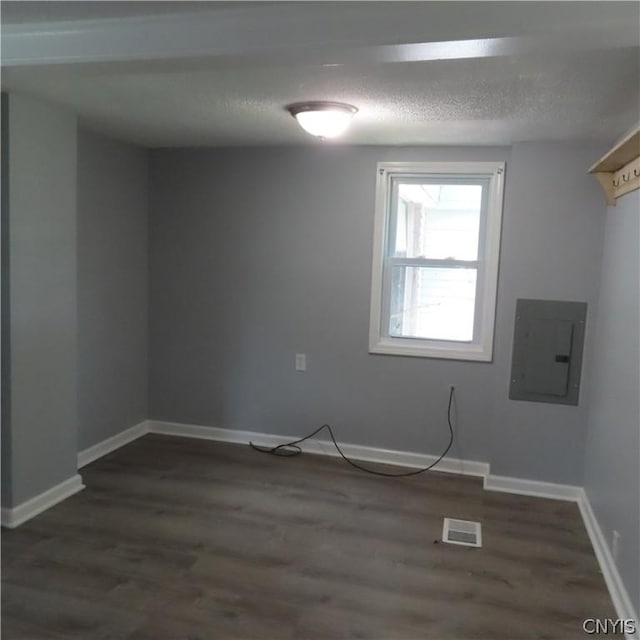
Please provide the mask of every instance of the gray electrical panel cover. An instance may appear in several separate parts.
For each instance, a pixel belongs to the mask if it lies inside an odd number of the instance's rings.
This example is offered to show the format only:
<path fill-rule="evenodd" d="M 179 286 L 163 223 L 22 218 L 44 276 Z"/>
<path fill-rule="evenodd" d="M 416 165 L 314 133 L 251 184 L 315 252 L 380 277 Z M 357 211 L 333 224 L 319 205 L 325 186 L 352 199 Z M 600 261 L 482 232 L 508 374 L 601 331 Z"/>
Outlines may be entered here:
<path fill-rule="evenodd" d="M 574 405 L 578 404 L 587 307 L 587 303 L 523 299 L 518 299 L 516 309 L 510 390 L 509 395 L 510 399 Z"/>

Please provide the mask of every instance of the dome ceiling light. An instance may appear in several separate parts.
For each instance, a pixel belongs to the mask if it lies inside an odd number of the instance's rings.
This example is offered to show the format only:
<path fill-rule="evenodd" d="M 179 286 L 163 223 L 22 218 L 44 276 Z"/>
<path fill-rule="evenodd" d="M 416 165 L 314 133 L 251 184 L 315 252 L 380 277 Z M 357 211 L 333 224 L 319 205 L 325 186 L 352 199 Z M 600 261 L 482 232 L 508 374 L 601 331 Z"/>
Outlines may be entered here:
<path fill-rule="evenodd" d="M 338 136 L 346 130 L 354 114 L 358 112 L 357 108 L 351 105 L 343 103 L 322 101 L 304 102 L 292 104 L 286 107 L 289 112 L 298 122 L 303 129 L 312 135 L 322 138 L 333 138 Z"/>

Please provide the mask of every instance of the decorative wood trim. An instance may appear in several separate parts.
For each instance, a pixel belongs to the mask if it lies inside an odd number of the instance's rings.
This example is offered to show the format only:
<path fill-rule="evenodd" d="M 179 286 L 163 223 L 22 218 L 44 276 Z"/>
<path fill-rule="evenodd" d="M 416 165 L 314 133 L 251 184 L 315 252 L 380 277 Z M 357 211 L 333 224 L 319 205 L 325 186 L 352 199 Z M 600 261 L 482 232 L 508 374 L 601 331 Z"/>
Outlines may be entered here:
<path fill-rule="evenodd" d="M 604 192 L 607 206 L 615 206 L 617 198 L 625 194 L 640 188 L 640 126 L 629 133 L 588 170 L 596 177 Z"/>
<path fill-rule="evenodd" d="M 598 181 L 604 193 L 607 206 L 616 206 L 616 198 L 613 185 L 613 174 L 606 172 L 597 172 L 593 174 Z"/>
<path fill-rule="evenodd" d="M 613 178 L 613 186 L 617 198 L 640 187 L 640 155 L 626 164 L 620 169 L 615 172 Z M 640 141 L 639 143 L 639 155 L 640 153 Z"/>

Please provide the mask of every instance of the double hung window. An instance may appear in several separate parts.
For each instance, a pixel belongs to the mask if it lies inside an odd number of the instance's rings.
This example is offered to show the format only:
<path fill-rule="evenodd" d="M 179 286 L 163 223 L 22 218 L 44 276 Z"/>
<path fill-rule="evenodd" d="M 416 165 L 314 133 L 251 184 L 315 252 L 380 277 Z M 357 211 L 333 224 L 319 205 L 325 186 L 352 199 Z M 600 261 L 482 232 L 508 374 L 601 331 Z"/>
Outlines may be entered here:
<path fill-rule="evenodd" d="M 492 360 L 493 336 L 502 210 L 504 164 L 495 162 L 468 163 L 379 163 L 378 170 L 370 329 L 370 352 L 375 353 L 485 361 Z"/>

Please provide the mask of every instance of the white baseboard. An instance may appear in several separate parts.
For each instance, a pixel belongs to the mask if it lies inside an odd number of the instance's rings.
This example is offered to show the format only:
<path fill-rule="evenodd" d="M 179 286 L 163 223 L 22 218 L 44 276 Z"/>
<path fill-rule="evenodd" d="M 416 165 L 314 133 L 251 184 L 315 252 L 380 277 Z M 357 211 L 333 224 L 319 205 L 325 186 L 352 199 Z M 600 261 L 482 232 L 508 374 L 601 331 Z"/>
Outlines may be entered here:
<path fill-rule="evenodd" d="M 570 501 L 577 503 L 614 605 L 619 618 L 638 620 L 637 616 L 584 489 L 580 487 L 490 474 L 490 465 L 484 462 L 456 459 L 447 457 L 434 466 L 435 471 L 482 477 L 485 490 Z M 286 436 L 161 421 L 147 420 L 83 451 L 78 454 L 78 468 L 82 467 L 148 433 L 242 444 L 252 443 L 264 446 L 273 446 L 296 439 L 300 436 Z M 85 487 L 77 475 L 13 509 L 2 509 L 2 525 L 11 528 L 15 527 Z M 397 465 L 409 468 L 423 468 L 435 462 L 437 456 L 350 444 L 339 444 L 345 455 L 355 460 Z M 337 457 L 339 454 L 331 441 L 311 439 L 302 445 L 306 452 Z M 628 640 L 640 640 L 639 634 L 627 636 Z"/>
<path fill-rule="evenodd" d="M 586 492 L 581 487 L 578 505 L 588 534 L 619 619 L 636 620 L 636 634 L 625 636 L 629 640 L 640 640 L 640 621 L 619 573 L 615 562 L 600 526 L 592 508 Z"/>
<path fill-rule="evenodd" d="M 482 477 L 485 490 L 576 502 L 579 508 L 619 619 L 638 619 L 608 548 L 583 488 L 579 486 L 545 482 L 490 474 L 490 464 L 481 462 L 446 458 L 435 466 L 434 470 Z M 297 439 L 297 436 L 285 436 L 158 421 L 148 421 L 148 429 L 151 433 L 245 444 L 249 442 L 265 446 L 273 446 Z M 425 467 L 437 460 L 435 456 L 349 444 L 339 444 L 345 455 L 355 460 L 391 464 L 412 468 Z M 304 451 L 324 455 L 339 456 L 332 442 L 314 439 L 304 442 Z M 637 635 L 627 636 L 628 640 L 640 640 Z"/>
<path fill-rule="evenodd" d="M 79 469 L 96 460 L 145 435 L 148 431 L 148 424 L 146 420 L 138 424 L 78 453 L 77 467 Z"/>
<path fill-rule="evenodd" d="M 582 488 L 578 486 L 560 484 L 488 474 L 484 479 L 484 489 L 486 490 L 553 499 L 578 502 L 581 496 Z"/>
<path fill-rule="evenodd" d="M 2 508 L 0 513 L 2 526 L 9 528 L 15 528 L 58 503 L 85 488 L 80 475 L 76 474 L 70 478 L 13 508 Z"/>
<path fill-rule="evenodd" d="M 206 439 L 218 441 L 247 444 L 251 442 L 263 446 L 273 446 L 298 439 L 301 436 L 290 436 L 276 435 L 253 432 L 158 421 L 148 421 L 149 432 L 158 434 Z M 437 461 L 437 456 L 351 444 L 340 443 L 340 448 L 347 457 L 360 461 L 389 464 L 411 468 L 423 468 Z M 482 462 L 456 459 L 447 457 L 433 467 L 434 471 L 484 477 L 489 473 L 489 465 Z M 301 446 L 305 452 L 336 457 L 340 455 L 331 441 L 313 439 L 304 442 Z"/>

